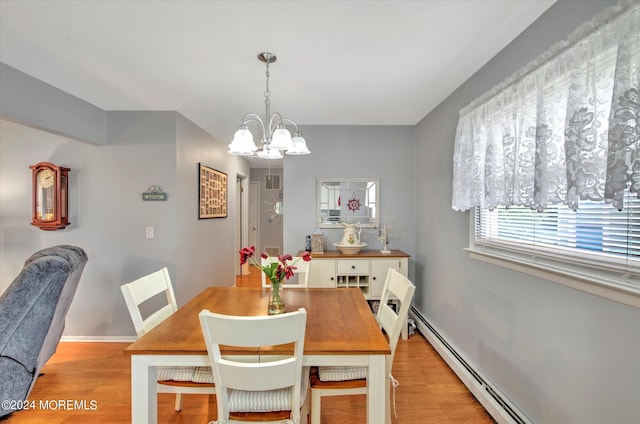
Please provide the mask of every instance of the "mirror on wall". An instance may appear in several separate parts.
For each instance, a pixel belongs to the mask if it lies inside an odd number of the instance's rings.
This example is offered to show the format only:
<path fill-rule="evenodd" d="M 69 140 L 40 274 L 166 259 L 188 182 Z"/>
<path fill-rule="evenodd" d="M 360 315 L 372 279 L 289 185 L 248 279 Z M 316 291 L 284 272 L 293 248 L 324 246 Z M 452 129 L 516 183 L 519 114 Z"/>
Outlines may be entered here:
<path fill-rule="evenodd" d="M 280 224 L 282 223 L 283 209 L 283 205 L 282 200 L 276 200 L 271 203 L 271 208 L 265 212 L 271 215 L 266 219 L 269 224 L 276 222 Z M 264 202 L 267 203 L 269 202 Z"/>
<path fill-rule="evenodd" d="M 372 178 L 354 178 L 336 179 L 319 179 L 317 183 L 317 226 L 321 228 L 341 228 L 340 222 L 353 223 L 358 223 L 364 228 L 378 227 L 379 221 L 379 180 Z"/>
<path fill-rule="evenodd" d="M 277 216 L 282 216 L 282 200 L 278 200 L 273 203 L 272 208 L 273 214 L 275 214 Z"/>

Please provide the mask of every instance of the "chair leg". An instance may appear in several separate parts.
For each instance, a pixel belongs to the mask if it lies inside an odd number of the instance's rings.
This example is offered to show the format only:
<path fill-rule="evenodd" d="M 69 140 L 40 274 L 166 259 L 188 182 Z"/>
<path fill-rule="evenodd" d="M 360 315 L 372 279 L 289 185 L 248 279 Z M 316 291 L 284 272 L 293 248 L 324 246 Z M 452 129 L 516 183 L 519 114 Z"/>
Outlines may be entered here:
<path fill-rule="evenodd" d="M 316 389 L 311 389 L 311 396 L 312 400 L 311 407 L 311 424 L 320 424 L 321 418 L 321 391 Z"/>
<path fill-rule="evenodd" d="M 303 400 L 300 415 L 300 423 L 309 424 L 310 406 L 310 390 L 309 388 L 305 394 L 305 399 Z"/>
<path fill-rule="evenodd" d="M 176 394 L 175 407 L 175 411 L 181 411 L 182 407 L 182 393 L 178 393 Z"/>

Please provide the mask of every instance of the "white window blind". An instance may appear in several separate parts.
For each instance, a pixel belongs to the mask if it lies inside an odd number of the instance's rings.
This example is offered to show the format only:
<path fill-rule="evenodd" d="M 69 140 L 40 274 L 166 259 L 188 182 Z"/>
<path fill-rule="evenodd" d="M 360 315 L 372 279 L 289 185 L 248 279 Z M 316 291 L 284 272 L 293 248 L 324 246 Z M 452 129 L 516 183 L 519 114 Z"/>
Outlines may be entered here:
<path fill-rule="evenodd" d="M 525 207 L 497 208 L 491 210 L 476 207 L 475 216 L 475 245 L 518 252 L 532 261 L 541 258 L 623 273 L 640 273 L 640 200 L 627 190 L 625 194 L 626 209 L 620 211 L 605 203 L 585 201 L 580 203 L 580 208 L 574 212 L 564 205 L 553 205 L 540 212 Z"/>

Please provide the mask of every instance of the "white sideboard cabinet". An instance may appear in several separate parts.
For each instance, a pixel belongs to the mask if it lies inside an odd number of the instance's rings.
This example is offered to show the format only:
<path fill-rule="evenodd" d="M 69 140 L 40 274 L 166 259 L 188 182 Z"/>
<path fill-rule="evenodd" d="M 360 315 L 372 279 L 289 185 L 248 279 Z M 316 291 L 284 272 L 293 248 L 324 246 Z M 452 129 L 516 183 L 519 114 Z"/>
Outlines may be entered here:
<path fill-rule="evenodd" d="M 408 263 L 409 255 L 399 250 L 393 250 L 388 254 L 383 254 L 376 250 L 363 250 L 356 254 L 344 254 L 336 250 L 330 250 L 320 254 L 313 254 L 309 271 L 309 288 L 359 288 L 366 299 L 372 303 L 380 299 L 389 267 L 393 268 L 403 275 L 408 277 Z M 405 325 L 402 332 L 402 338 L 407 339 L 407 329 Z M 303 252 L 299 252 L 297 256 L 301 256 Z"/>

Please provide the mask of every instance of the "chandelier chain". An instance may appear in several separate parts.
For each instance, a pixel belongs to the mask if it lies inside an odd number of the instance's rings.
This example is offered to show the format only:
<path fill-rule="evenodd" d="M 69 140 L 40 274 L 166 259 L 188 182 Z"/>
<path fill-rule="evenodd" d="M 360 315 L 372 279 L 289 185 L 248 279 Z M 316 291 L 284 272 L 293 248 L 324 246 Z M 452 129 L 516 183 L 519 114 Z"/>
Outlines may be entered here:
<path fill-rule="evenodd" d="M 266 65 L 266 73 L 265 71 L 266 79 L 266 89 L 264 93 L 265 99 L 265 103 L 270 103 L 270 98 L 269 81 L 270 74 L 269 71 L 269 63 L 267 60 Z"/>

